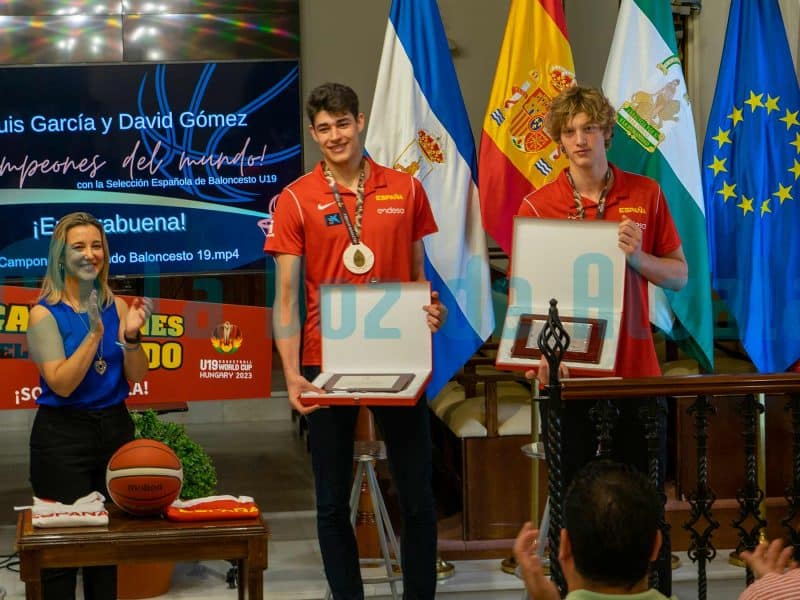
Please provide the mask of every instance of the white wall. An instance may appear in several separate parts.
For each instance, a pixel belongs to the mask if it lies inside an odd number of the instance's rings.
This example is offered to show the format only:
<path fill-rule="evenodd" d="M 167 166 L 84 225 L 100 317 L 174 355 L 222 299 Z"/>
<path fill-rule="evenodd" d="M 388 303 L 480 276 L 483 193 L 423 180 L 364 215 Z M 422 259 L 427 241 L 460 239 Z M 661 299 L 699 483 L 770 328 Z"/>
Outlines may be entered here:
<path fill-rule="evenodd" d="M 567 27 L 575 65 L 576 79 L 583 84 L 601 86 L 616 22 L 619 0 L 567 0 L 565 8 Z"/>
<path fill-rule="evenodd" d="M 380 56 L 392 0 L 303 0 L 301 4 L 302 86 L 305 95 L 315 86 L 329 80 L 349 84 L 359 96 L 368 124 L 371 109 Z M 474 133 L 478 139 L 507 16 L 509 0 L 439 0 L 439 6 L 447 36 L 451 42 L 454 62 Z M 307 130 L 305 136 L 305 165 L 310 169 L 321 157 Z"/>

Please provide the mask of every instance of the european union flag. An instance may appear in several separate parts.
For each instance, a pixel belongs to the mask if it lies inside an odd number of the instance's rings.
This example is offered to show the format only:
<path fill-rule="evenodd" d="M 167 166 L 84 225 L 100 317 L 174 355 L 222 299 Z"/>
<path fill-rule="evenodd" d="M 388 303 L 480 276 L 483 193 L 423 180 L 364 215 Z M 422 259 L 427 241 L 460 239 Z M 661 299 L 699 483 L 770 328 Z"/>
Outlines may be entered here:
<path fill-rule="evenodd" d="M 735 316 L 744 347 L 760 372 L 784 371 L 800 358 L 800 217 L 798 180 L 800 173 L 800 92 L 780 11 L 778 0 L 732 0 L 718 80 L 704 144 L 702 169 L 711 259 L 712 284 Z"/>

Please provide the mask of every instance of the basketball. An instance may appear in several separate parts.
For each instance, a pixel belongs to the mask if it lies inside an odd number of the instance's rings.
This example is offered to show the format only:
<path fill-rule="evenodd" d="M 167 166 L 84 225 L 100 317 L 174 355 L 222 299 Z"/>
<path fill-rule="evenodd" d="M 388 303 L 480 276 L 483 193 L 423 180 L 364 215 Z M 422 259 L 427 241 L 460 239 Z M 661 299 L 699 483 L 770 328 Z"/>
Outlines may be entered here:
<path fill-rule="evenodd" d="M 181 462 L 171 448 L 160 442 L 148 439 L 138 439 L 121 446 L 111 458 L 107 466 L 106 483 L 110 497 L 119 508 L 133 515 L 158 515 L 179 496 L 182 487 L 183 475 Z"/>

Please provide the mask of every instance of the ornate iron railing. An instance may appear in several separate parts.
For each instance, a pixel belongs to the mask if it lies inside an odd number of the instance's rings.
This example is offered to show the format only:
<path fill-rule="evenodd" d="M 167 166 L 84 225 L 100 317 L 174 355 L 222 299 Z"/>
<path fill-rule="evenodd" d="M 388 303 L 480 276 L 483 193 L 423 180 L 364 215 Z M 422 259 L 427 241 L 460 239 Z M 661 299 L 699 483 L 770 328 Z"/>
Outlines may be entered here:
<path fill-rule="evenodd" d="M 593 417 L 598 433 L 599 455 L 606 451 L 612 439 L 615 401 L 636 398 L 642 401 L 641 416 L 646 434 L 648 474 L 666 500 L 660 475 L 662 468 L 658 437 L 658 424 L 664 404 L 657 399 L 667 397 L 692 398 L 687 413 L 692 416 L 696 450 L 696 485 L 687 495 L 690 514 L 683 526 L 690 535 L 689 557 L 697 566 L 698 600 L 707 600 L 707 565 L 717 555 L 712 536 L 719 524 L 714 515 L 715 494 L 711 484 L 708 444 L 710 419 L 716 414 L 715 403 L 734 399 L 737 403 L 741 424 L 744 477 L 736 496 L 739 513 L 732 525 L 738 530 L 739 543 L 737 550 L 752 550 L 759 542 L 767 522 L 760 509 L 765 493 L 761 488 L 757 474 L 757 420 L 765 408 L 762 400 L 766 396 L 785 395 L 788 399 L 785 409 L 790 413 L 792 428 L 792 481 L 785 491 L 786 513 L 780 522 L 795 550 L 795 557 L 800 556 L 800 535 L 797 524 L 800 513 L 800 373 L 721 375 L 699 375 L 626 379 L 607 378 L 559 379 L 559 365 L 570 341 L 559 320 L 556 303 L 553 299 L 547 325 L 540 336 L 539 346 L 549 366 L 550 378 L 547 396 L 541 400 L 549 418 L 546 433 L 550 511 L 549 541 L 552 577 L 564 596 L 566 587 L 558 560 L 559 539 L 563 518 L 561 506 L 563 502 L 561 416 L 572 401 L 594 401 Z M 668 596 L 671 592 L 670 543 L 665 543 L 650 582 Z M 662 511 L 661 528 L 666 542 L 670 539 L 669 527 Z M 754 579 L 748 568 L 746 577 L 748 585 Z"/>

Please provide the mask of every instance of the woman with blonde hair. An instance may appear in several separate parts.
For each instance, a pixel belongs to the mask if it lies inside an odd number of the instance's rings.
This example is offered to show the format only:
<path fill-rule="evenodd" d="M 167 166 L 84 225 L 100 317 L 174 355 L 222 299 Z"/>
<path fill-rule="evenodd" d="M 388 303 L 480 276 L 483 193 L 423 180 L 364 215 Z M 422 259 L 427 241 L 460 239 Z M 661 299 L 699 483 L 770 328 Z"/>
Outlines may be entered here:
<path fill-rule="evenodd" d="M 39 368 L 41 392 L 30 438 L 30 479 L 35 497 L 69 504 L 95 490 L 107 496 L 105 473 L 108 460 L 119 447 L 133 439 L 134 427 L 125 405 L 129 392 L 128 380 L 141 381 L 147 373 L 148 361 L 140 342 L 140 331 L 152 311 L 150 299 L 136 298 L 129 307 L 123 299 L 114 296 L 108 284 L 109 247 L 101 222 L 85 211 L 65 215 L 55 227 L 49 249 L 48 266 L 38 303 L 32 307 L 27 335 L 30 355 Z M 116 566 L 83 568 L 84 597 L 88 600 L 111 600 L 116 598 Z M 43 573 L 43 599 L 74 600 L 77 569 L 50 569 Z"/>

